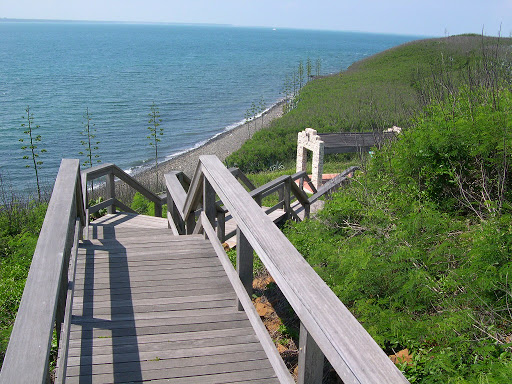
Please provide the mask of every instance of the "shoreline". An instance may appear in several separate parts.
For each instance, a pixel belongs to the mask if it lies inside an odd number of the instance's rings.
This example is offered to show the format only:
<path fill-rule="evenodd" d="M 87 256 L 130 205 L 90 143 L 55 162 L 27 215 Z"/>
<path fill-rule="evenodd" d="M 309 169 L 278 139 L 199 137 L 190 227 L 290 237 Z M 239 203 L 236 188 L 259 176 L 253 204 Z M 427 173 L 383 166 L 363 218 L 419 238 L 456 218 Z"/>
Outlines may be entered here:
<path fill-rule="evenodd" d="M 281 100 L 250 122 L 243 123 L 233 128 L 220 133 L 209 139 L 201 145 L 162 162 L 158 166 L 158 176 L 159 184 L 163 184 L 163 175 L 171 171 L 183 171 L 187 176 L 192 177 L 196 169 L 199 156 L 204 155 L 216 155 L 223 162 L 227 156 L 239 149 L 255 132 L 268 127 L 273 120 L 283 116 L 283 106 L 285 101 Z M 154 166 L 134 172 L 133 177 L 143 184 L 152 189 L 156 181 L 155 166 Z"/>

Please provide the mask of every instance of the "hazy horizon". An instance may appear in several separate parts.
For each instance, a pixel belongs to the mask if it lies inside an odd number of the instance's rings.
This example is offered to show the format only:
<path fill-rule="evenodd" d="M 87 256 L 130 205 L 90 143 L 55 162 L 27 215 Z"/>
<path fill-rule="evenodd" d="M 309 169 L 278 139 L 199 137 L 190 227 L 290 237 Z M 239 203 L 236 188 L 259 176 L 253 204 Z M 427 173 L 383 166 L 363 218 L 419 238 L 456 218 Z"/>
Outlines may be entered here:
<path fill-rule="evenodd" d="M 215 2 L 204 0 L 191 0 L 187 2 L 172 0 L 132 0 L 128 2 L 120 0 L 111 0 L 107 2 L 98 0 L 78 0 L 71 2 L 60 0 L 7 0 L 0 3 L 0 18 L 33 20 L 92 22 L 189 24 L 312 30 L 323 30 L 420 36 L 440 36 L 472 33 L 507 36 L 512 35 L 512 0 L 493 0 L 485 2 L 478 0 L 454 0 L 448 1 L 434 0 L 425 3 L 413 2 L 409 0 L 393 0 L 386 2 L 379 0 L 368 0 L 363 3 L 357 3 L 346 0 L 318 0 L 314 2 L 303 0 L 286 0 L 279 2 L 264 0 L 257 2 L 226 0 Z"/>

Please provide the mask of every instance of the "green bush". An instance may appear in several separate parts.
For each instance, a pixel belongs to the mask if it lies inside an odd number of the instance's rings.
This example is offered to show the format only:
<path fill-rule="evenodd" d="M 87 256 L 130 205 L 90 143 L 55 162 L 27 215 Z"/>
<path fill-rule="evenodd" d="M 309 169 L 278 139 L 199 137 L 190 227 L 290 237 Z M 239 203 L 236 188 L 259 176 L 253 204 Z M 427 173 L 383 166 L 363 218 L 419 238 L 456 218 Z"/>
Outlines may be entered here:
<path fill-rule="evenodd" d="M 375 154 L 368 164 L 367 171 L 327 202 L 318 219 L 290 225 L 286 230 L 288 237 L 335 293 L 349 308 L 382 348 L 390 354 L 406 348 L 413 353 L 413 364 L 401 366 L 410 381 L 420 383 L 461 383 L 502 382 L 512 375 L 512 312 L 510 306 L 512 287 L 512 236 L 509 164 L 512 145 L 508 131 L 512 122 L 510 108 L 512 93 L 506 89 L 498 91 L 499 104 L 492 103 L 492 92 L 479 89 L 478 103 L 467 104 L 470 90 L 462 88 L 453 99 L 432 106 L 396 141 Z"/>
<path fill-rule="evenodd" d="M 140 214 L 151 216 L 155 216 L 155 208 L 154 203 L 147 199 L 140 192 L 136 192 L 133 198 L 130 208 Z M 167 219 L 167 206 L 165 203 L 162 207 L 162 217 Z"/>
<path fill-rule="evenodd" d="M 47 204 L 34 203 L 28 205 L 14 202 L 6 206 L 0 206 L 0 365 L 4 356 L 21 298 L 40 230 L 45 216 Z"/>

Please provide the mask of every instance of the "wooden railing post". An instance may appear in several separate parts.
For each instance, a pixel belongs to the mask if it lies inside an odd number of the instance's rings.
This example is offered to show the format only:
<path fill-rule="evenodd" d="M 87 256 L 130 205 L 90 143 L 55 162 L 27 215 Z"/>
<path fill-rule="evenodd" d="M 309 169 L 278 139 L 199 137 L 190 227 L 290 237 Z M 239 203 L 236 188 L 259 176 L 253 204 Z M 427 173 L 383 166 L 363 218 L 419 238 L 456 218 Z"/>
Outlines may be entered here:
<path fill-rule="evenodd" d="M 240 229 L 241 228 L 237 227 L 237 243 L 236 250 L 237 254 L 236 262 L 236 266 L 239 277 L 247 292 L 250 298 L 252 296 L 253 274 L 253 249 L 246 237 Z M 237 297 L 237 306 L 239 311 L 243 311 L 243 307 L 239 299 Z"/>
<path fill-rule="evenodd" d="M 162 204 L 156 202 L 155 201 L 154 206 L 155 217 L 162 217 Z"/>
<path fill-rule="evenodd" d="M 282 209 L 285 210 L 285 201 L 284 203 L 285 197 L 285 192 L 286 194 L 285 187 L 285 183 L 283 183 L 281 187 L 278 190 L 278 198 L 279 202 L 282 202 Z"/>
<path fill-rule="evenodd" d="M 222 210 L 217 212 L 217 236 L 220 242 L 224 242 L 225 240 L 225 212 Z"/>
<path fill-rule="evenodd" d="M 300 327 L 299 344 L 298 378 L 298 384 L 321 384 L 323 377 L 324 355 L 301 321 Z"/>
<path fill-rule="evenodd" d="M 167 190 L 167 209 L 168 213 L 175 224 L 176 227 L 180 235 L 184 235 L 185 233 L 185 224 L 180 215 L 177 208 L 175 203 L 168 189 Z M 168 225 L 170 228 L 170 223 Z"/>
<path fill-rule="evenodd" d="M 291 215 L 291 183 L 292 181 L 290 176 L 289 178 L 284 181 L 283 187 L 283 191 L 284 195 L 283 198 L 284 202 L 283 205 L 283 209 L 285 212 L 285 220 L 286 220 L 290 219 Z"/>
<path fill-rule="evenodd" d="M 254 196 L 254 199 L 257 204 L 261 207 L 262 205 L 262 199 L 261 194 L 258 194 Z"/>
<path fill-rule="evenodd" d="M 205 213 L 213 228 L 215 228 L 216 210 L 216 195 L 215 191 L 208 180 L 204 177 L 203 184 L 203 210 Z"/>
<path fill-rule="evenodd" d="M 114 174 L 113 172 L 109 172 L 106 176 L 106 200 L 113 198 L 115 198 L 115 187 Z M 114 205 L 110 205 L 107 209 L 108 214 L 111 214 L 116 213 L 116 209 Z"/>

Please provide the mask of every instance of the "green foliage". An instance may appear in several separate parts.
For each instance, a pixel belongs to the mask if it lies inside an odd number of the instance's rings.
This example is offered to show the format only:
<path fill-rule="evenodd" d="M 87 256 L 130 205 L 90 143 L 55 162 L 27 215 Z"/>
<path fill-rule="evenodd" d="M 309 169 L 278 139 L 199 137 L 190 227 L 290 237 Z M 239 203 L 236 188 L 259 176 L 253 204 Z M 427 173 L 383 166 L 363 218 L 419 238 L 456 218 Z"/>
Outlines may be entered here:
<path fill-rule="evenodd" d="M 39 233 L 46 211 L 47 205 L 39 203 L 25 204 L 13 202 L 0 205 L 0 365 L 3 360 L 4 355 L 21 298 Z"/>
<path fill-rule="evenodd" d="M 151 216 L 155 216 L 155 208 L 154 203 L 150 201 L 146 198 L 140 193 L 136 192 L 131 203 L 130 208 L 140 214 Z M 162 207 L 162 217 L 167 219 L 167 206 L 165 203 Z"/>
<path fill-rule="evenodd" d="M 150 147 L 154 149 L 155 170 L 156 180 L 156 187 L 159 188 L 158 175 L 158 143 L 161 141 L 160 136 L 163 136 L 164 132 L 162 127 L 159 128 L 160 124 L 162 121 L 159 110 L 154 101 L 150 108 L 149 119 L 148 123 L 149 123 L 148 129 L 150 133 L 147 137 Z"/>
<path fill-rule="evenodd" d="M 84 116 L 83 116 L 85 120 L 84 125 L 84 130 L 79 133 L 84 136 L 85 140 L 80 141 L 81 145 L 84 147 L 84 151 L 80 151 L 79 154 L 84 156 L 87 158 L 82 162 L 82 166 L 87 167 L 92 167 L 96 163 L 101 163 L 100 156 L 97 152 L 99 148 L 100 141 L 96 139 L 96 129 L 94 128 L 95 124 L 91 122 L 92 116 L 87 107 Z"/>
<path fill-rule="evenodd" d="M 47 151 L 44 149 L 38 149 L 38 143 L 42 141 L 41 135 L 35 134 L 35 131 L 40 125 L 34 125 L 33 114 L 30 113 L 30 107 L 27 105 L 26 112 L 26 116 L 22 116 L 25 122 L 21 124 L 24 134 L 28 136 L 28 138 L 20 138 L 19 141 L 24 144 L 20 147 L 24 151 L 30 151 L 29 155 L 24 155 L 23 158 L 32 162 L 32 164 L 27 164 L 25 167 L 34 169 L 38 196 L 38 200 L 41 201 L 41 192 L 38 172 L 43 163 L 39 156 Z"/>
<path fill-rule="evenodd" d="M 366 171 L 329 201 L 317 219 L 290 225 L 286 231 L 289 238 L 335 293 L 349 308 L 382 348 L 391 354 L 406 347 L 413 353 L 413 363 L 401 367 L 412 383 L 463 383 L 502 382 L 512 374 L 512 312 L 510 306 L 512 287 L 509 275 L 512 271 L 512 237 L 509 165 L 512 145 L 508 131 L 511 121 L 512 92 L 505 88 L 467 88 L 463 86 L 443 101 L 431 105 L 398 140 L 376 152 Z"/>
<path fill-rule="evenodd" d="M 322 133 L 329 132 L 364 131 L 380 130 L 394 126 L 407 127 L 413 118 L 434 96 L 432 92 L 426 92 L 423 96 L 419 91 L 431 88 L 431 84 L 441 84 L 439 88 L 452 89 L 459 82 L 474 72 L 483 59 L 483 52 L 487 52 L 486 57 L 493 56 L 488 50 L 493 46 L 506 47 L 510 45 L 511 39 L 483 38 L 479 36 L 456 36 L 447 38 L 423 40 L 396 47 L 356 63 L 340 74 L 318 78 L 308 83 L 301 89 L 299 97 L 300 101 L 294 108 L 286 108 L 286 114 L 281 118 L 272 122 L 269 128 L 259 131 L 236 152 L 226 158 L 229 165 L 237 165 L 243 172 L 256 172 L 265 170 L 277 162 L 287 163 L 295 158 L 297 133 L 308 127 L 313 128 Z M 285 82 L 284 92 L 285 98 L 293 97 L 293 80 L 288 77 Z M 508 67 L 496 65 L 491 68 L 494 72 Z M 316 69 L 318 77 L 321 61 L 317 60 Z M 443 97 L 438 93 L 435 98 Z M 267 144 L 272 142 L 272 148 Z M 472 75 L 471 80 L 477 79 Z"/>
<path fill-rule="evenodd" d="M 130 208 L 137 212 L 137 213 L 145 215 L 153 216 L 155 215 L 154 208 L 154 203 L 151 202 L 141 194 L 138 192 L 136 192 L 133 198 Z"/>
<path fill-rule="evenodd" d="M 439 208 L 445 211 L 460 211 L 483 218 L 487 215 L 501 211 L 505 202 L 510 200 L 510 181 L 507 176 L 511 159 L 512 136 L 510 130 L 512 126 L 512 116 L 509 111 L 512 105 L 512 93 L 507 90 L 498 92 L 500 103 L 494 106 L 492 94 L 480 90 L 475 92 L 463 87 L 456 98 L 451 98 L 445 102 L 432 105 L 426 111 L 415 123 L 415 128 L 404 132 L 403 138 L 394 148 L 394 153 L 390 163 L 400 179 L 413 178 L 417 185 L 418 193 L 438 204 Z M 480 94 L 476 99 L 475 93 Z"/>

